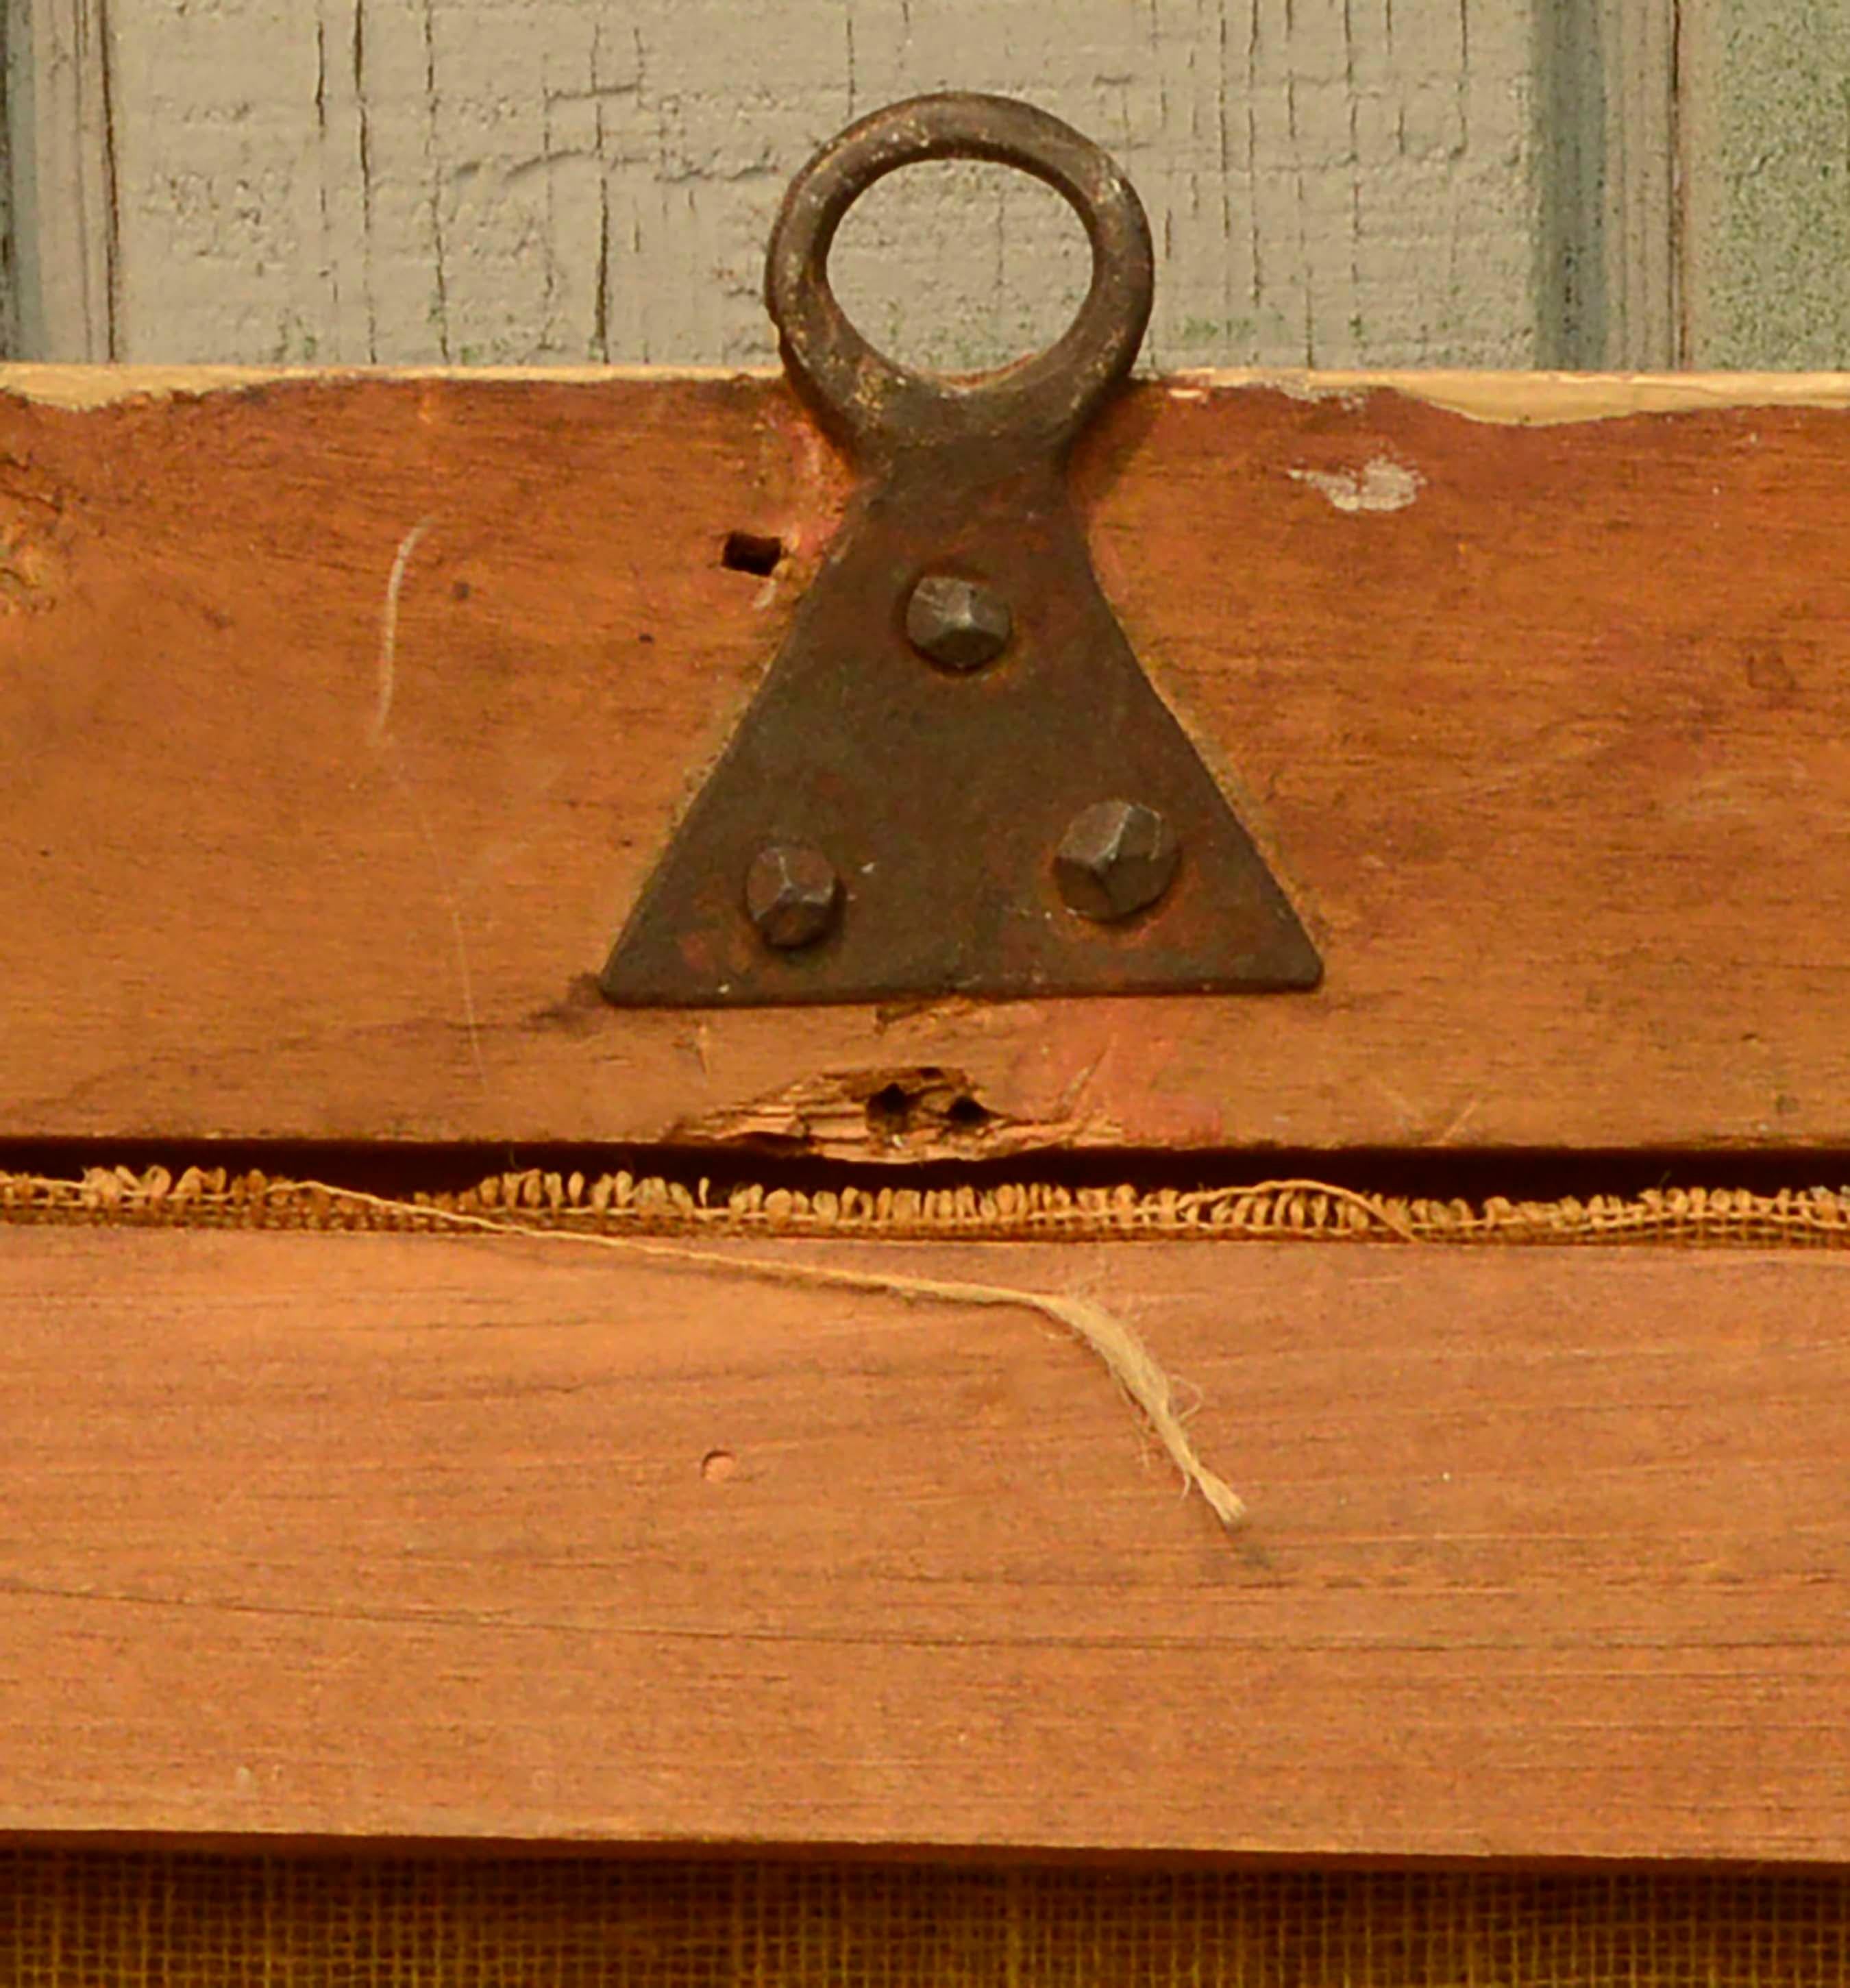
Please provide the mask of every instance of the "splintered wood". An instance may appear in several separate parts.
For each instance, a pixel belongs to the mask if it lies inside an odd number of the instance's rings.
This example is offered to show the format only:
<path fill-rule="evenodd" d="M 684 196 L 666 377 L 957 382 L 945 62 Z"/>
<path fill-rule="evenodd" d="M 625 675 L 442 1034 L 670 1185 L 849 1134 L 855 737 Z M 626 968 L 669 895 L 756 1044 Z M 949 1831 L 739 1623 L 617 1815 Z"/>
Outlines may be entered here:
<path fill-rule="evenodd" d="M 1843 1302 L 1850 1138 L 1849 671 L 1850 561 L 1840 556 L 1848 381 L 1166 382 L 1126 394 L 1075 467 L 1094 556 L 1115 613 L 1311 927 L 1328 974 L 1315 995 L 879 1005 L 702 1013 L 612 1009 L 592 977 L 679 813 L 730 733 L 830 542 L 844 479 L 782 387 L 760 378 L 180 378 L 10 374 L 0 406 L 0 727 L 15 748 L 0 837 L 0 1119 L 41 1171 L 0 1175 L 0 1828 L 42 1831 L 1508 1858 L 1850 1859 L 1850 1342 Z M 1447 1202 L 1323 1184 L 1317 1159 L 1459 1147 L 1682 1150 L 1677 1177 L 1754 1179 L 1748 1148 L 1815 1156 L 1817 1187 Z M 595 1167 L 509 1168 L 461 1192 L 390 1195 L 215 1165 L 89 1166 L 110 1150 L 228 1158 L 285 1140 L 355 1141 L 376 1185 L 392 1142 L 603 1148 Z M 1122 1187 L 1075 1186 L 1041 1155 L 1125 1148 Z M 888 1178 L 782 1160 L 998 1160 Z"/>
<path fill-rule="evenodd" d="M 917 999 L 795 1013 L 616 1011 L 592 978 L 684 805 L 730 733 L 829 540 L 843 478 L 780 384 L 760 377 L 304 376 L 254 381 L 19 370 L 0 408 L 0 721 L 15 748 L 0 844 L 0 1113 L 14 1136 L 669 1141 L 870 1158 L 993 1158 L 1045 1148 L 1850 1148 L 1850 1053 L 1838 992 L 1850 962 L 1850 674 L 1837 665 L 1850 594 L 1843 539 L 1844 380 L 1219 382 L 1209 375 L 1139 387 L 1116 405 L 1075 466 L 1094 557 L 1115 613 L 1309 924 L 1328 971 L 1315 995 L 980 1004 Z M 738 531 L 784 548 L 768 577 L 722 563 Z"/>

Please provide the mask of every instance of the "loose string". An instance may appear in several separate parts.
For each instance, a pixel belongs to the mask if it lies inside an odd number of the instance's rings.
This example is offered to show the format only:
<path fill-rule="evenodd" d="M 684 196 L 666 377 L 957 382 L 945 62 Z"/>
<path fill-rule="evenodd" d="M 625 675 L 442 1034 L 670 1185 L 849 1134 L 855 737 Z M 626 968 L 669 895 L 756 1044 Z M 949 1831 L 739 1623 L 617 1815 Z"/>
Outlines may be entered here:
<path fill-rule="evenodd" d="M 538 1242 L 599 1248 L 674 1266 L 792 1285 L 854 1290 L 898 1297 L 903 1301 L 1024 1309 L 1045 1315 L 1093 1354 L 1145 1419 L 1184 1480 L 1200 1494 L 1224 1528 L 1235 1530 L 1247 1516 L 1244 1503 L 1231 1485 L 1204 1462 L 1188 1434 L 1170 1377 L 1134 1328 L 1118 1315 L 1088 1299 L 986 1282 L 923 1277 L 894 1271 L 863 1270 L 779 1258 L 738 1256 L 657 1239 L 559 1229 L 410 1202 L 313 1181 L 289 1182 L 289 1192 L 326 1195 L 329 1202 L 417 1219 L 420 1226 L 522 1238 Z M 69 1186 L 42 1176 L 8 1176 L 41 1192 Z"/>

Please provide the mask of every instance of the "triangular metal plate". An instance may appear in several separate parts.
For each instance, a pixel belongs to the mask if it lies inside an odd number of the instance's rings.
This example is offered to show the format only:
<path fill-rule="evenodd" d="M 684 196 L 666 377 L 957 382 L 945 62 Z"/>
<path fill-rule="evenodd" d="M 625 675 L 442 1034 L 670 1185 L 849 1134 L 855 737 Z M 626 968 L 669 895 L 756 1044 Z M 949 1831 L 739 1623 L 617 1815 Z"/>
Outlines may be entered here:
<path fill-rule="evenodd" d="M 989 492 L 950 519 L 927 479 L 900 479 L 849 522 L 733 739 L 687 811 L 611 952 L 601 986 L 619 1004 L 703 1006 L 1302 989 L 1318 983 L 1322 962 L 1289 902 L 1180 725 L 1147 680 L 1099 590 L 1075 519 L 1057 481 Z M 1070 910 L 1057 886 L 1052 857 L 1075 814 L 1110 799 L 1139 801 L 1161 812 L 1181 847 L 1175 880 L 1156 904 L 1121 923 L 1100 923 Z M 1010 603 L 1015 634 L 1000 658 L 974 673 L 950 673 L 926 661 L 906 639 L 903 614 L 912 587 L 927 567 L 976 577 Z M 812 943 L 783 952 L 766 944 L 746 911 L 746 877 L 759 850 L 775 843 L 819 850 L 839 875 L 842 893 L 833 927 Z"/>

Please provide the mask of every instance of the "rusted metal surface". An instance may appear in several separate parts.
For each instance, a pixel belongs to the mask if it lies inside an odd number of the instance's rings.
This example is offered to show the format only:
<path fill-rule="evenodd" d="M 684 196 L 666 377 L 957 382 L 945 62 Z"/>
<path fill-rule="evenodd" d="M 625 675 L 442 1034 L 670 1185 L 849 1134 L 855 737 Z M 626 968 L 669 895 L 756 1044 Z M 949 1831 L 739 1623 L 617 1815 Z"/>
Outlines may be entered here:
<path fill-rule="evenodd" d="M 754 859 L 747 875 L 745 896 L 747 910 L 765 945 L 787 950 L 812 945 L 827 933 L 839 912 L 842 892 L 839 877 L 825 855 L 812 847 L 778 842 L 766 845 Z"/>
<path fill-rule="evenodd" d="M 741 725 L 690 809 L 614 948 L 601 982 L 610 999 L 629 1004 L 707 1005 L 881 999 L 940 993 L 994 996 L 1312 988 L 1322 965 L 1296 915 L 1180 727 L 1142 672 L 1099 590 L 1064 478 L 1071 442 L 1131 365 L 1147 322 L 1154 276 L 1147 223 L 1135 193 L 1106 154 L 1057 119 L 1008 100 L 952 94 L 913 100 L 863 120 L 822 150 L 792 182 L 771 237 L 766 293 L 791 377 L 860 477 L 842 530 Z M 867 344 L 841 312 L 826 280 L 829 245 L 852 200 L 887 171 L 945 156 L 997 161 L 1035 174 L 1064 194 L 1085 224 L 1095 257 L 1092 286 L 1071 328 L 1047 351 L 977 380 L 947 380 L 903 368 Z M 765 918 L 767 849 L 802 849 L 840 880 L 826 916 Z M 1117 847 L 1095 850 L 1091 904 L 1064 841 L 1108 806 L 1126 810 Z M 804 942 L 778 937 L 813 924 Z"/>
<path fill-rule="evenodd" d="M 906 627 L 908 637 L 921 654 L 946 668 L 962 671 L 983 667 L 1001 653 L 1012 634 L 1012 615 L 1008 604 L 994 590 L 954 575 L 927 574 L 914 587 L 906 609 Z"/>
<path fill-rule="evenodd" d="M 1102 921 L 1120 921 L 1156 904 L 1170 886 L 1182 855 L 1173 830 L 1160 813 L 1140 803 L 1114 800 L 1099 803 L 1082 810 L 1068 827 L 1055 857 L 1055 877 L 1064 900 L 1075 913 Z"/>

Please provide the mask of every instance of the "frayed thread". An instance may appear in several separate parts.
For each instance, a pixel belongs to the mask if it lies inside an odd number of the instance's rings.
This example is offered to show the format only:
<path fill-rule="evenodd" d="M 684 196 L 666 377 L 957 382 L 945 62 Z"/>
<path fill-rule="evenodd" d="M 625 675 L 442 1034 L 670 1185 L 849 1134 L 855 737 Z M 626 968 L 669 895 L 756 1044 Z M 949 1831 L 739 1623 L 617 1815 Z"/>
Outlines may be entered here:
<path fill-rule="evenodd" d="M 541 1226 L 511 1218 L 441 1209 L 311 1181 L 289 1183 L 290 1188 L 331 1209 L 343 1207 L 390 1216 L 417 1215 L 420 1229 L 518 1237 L 539 1242 L 605 1249 L 680 1268 L 803 1286 L 850 1290 L 898 1297 L 904 1301 L 1028 1310 L 1047 1317 L 1094 1355 L 1144 1419 L 1182 1476 L 1185 1486 L 1197 1491 L 1223 1527 L 1234 1530 L 1246 1517 L 1246 1506 L 1230 1484 L 1203 1462 L 1177 1408 L 1174 1387 L 1167 1373 L 1129 1323 L 1088 1299 L 987 1282 L 921 1277 L 894 1271 L 871 1271 L 789 1259 L 733 1255 L 664 1239 Z M 70 1185 L 35 1176 L 3 1177 L 39 1192 Z"/>
<path fill-rule="evenodd" d="M 600 1175 L 530 1168 L 489 1175 L 460 1192 L 417 1192 L 369 1208 L 333 1200 L 333 1190 L 262 1174 L 188 1165 L 177 1174 L 157 1165 L 142 1170 L 96 1166 L 64 1181 L 0 1172 L 0 1221 L 86 1220 L 293 1229 L 370 1227 L 406 1232 L 439 1227 L 451 1213 L 514 1217 L 538 1226 L 647 1233 L 981 1240 L 1128 1239 L 1490 1246 L 1564 1244 L 1838 1248 L 1850 1247 L 1850 1189 L 1817 1186 L 1773 1192 L 1696 1187 L 1542 1201 L 1404 1199 L 1308 1180 L 1279 1179 L 1192 1190 L 1077 1187 L 1033 1180 L 983 1186 L 794 1188 L 747 1182 L 724 1190 L 622 1170 Z"/>

